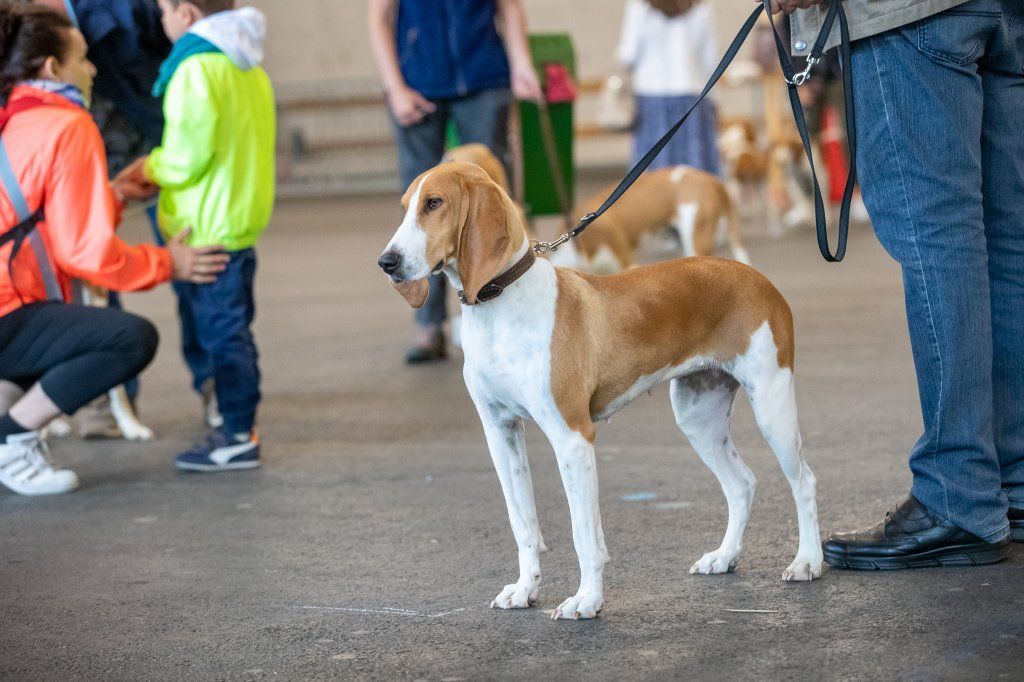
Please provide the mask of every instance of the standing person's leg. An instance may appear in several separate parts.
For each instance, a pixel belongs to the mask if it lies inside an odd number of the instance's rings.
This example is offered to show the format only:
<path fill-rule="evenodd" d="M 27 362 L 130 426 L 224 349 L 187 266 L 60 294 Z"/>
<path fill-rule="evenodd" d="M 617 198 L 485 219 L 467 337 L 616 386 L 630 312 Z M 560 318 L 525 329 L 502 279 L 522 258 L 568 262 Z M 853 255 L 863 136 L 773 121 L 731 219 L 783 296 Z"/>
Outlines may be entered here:
<path fill-rule="evenodd" d="M 991 292 L 993 347 L 993 385 L 994 441 L 1000 462 L 1003 486 L 1009 497 L 1012 531 L 1016 539 L 1024 539 L 1024 453 L 1024 136 L 1020 118 L 1024 110 L 1024 6 L 1018 3 L 1003 3 L 1000 32 L 992 42 L 992 50 L 980 64 L 984 101 L 984 115 L 981 142 L 982 156 L 984 219 L 989 248 L 989 273 Z"/>
<path fill-rule="evenodd" d="M 0 420 L 0 483 L 22 494 L 46 494 L 66 492 L 77 487 L 77 478 L 73 472 L 54 469 L 46 460 L 46 446 L 36 432 L 61 413 L 72 414 L 93 399 L 136 375 L 150 363 L 157 349 L 158 335 L 152 324 L 142 318 L 113 309 L 43 303 L 26 306 L 0 318 L 0 376 L 21 385 L 34 384 Z"/>
<path fill-rule="evenodd" d="M 506 89 L 490 89 L 451 102 L 451 112 L 461 144 L 477 143 L 484 144 L 500 159 L 509 177 L 512 175 L 508 144 L 510 108 L 513 102 L 511 91 Z"/>
<path fill-rule="evenodd" d="M 255 315 L 254 286 L 256 255 L 252 248 L 232 253 L 227 269 L 211 284 L 196 285 L 192 295 L 192 309 L 199 339 L 212 364 L 217 399 L 224 422 L 222 427 L 213 430 L 205 442 L 182 454 L 176 460 L 176 467 L 200 472 L 259 467 L 259 440 L 255 430 L 256 414 L 261 397 L 258 352 L 251 329 Z"/>
<path fill-rule="evenodd" d="M 981 148 L 983 91 L 976 60 L 992 26 L 991 18 L 941 15 L 857 42 L 854 49 L 853 72 L 859 144 L 858 169 L 866 202 L 879 239 L 903 269 L 907 314 L 925 430 L 912 451 L 913 495 L 870 532 L 835 534 L 824 544 L 829 563 L 850 567 L 906 567 L 929 550 L 944 552 L 952 546 L 970 547 L 944 558 L 928 557 L 938 563 L 982 563 L 1002 558 L 1008 533 L 1005 497 L 1000 495 L 1000 473 L 992 433 L 992 345 L 988 255 L 983 217 Z M 918 541 L 893 552 L 893 537 L 919 533 Z"/>
<path fill-rule="evenodd" d="M 204 421 L 211 427 L 220 426 L 221 422 L 214 395 L 213 372 L 210 360 L 199 341 L 189 301 L 190 284 L 184 282 L 172 281 L 171 285 L 177 299 L 182 355 L 191 374 L 193 387 L 203 400 Z M 166 243 L 160 230 L 157 208 L 154 204 L 145 209 L 155 243 L 162 247 Z"/>
<path fill-rule="evenodd" d="M 439 163 L 444 153 L 448 110 L 445 102 L 436 102 L 437 108 L 433 113 L 427 113 L 419 123 L 402 127 L 392 116 L 392 127 L 398 149 L 399 172 L 403 193 L 420 174 Z M 418 329 L 414 343 L 406 355 L 406 361 L 412 364 L 443 359 L 446 355 L 446 344 L 443 332 L 443 324 L 446 319 L 446 304 L 447 282 L 443 274 L 430 277 L 428 296 L 423 306 L 413 314 Z"/>

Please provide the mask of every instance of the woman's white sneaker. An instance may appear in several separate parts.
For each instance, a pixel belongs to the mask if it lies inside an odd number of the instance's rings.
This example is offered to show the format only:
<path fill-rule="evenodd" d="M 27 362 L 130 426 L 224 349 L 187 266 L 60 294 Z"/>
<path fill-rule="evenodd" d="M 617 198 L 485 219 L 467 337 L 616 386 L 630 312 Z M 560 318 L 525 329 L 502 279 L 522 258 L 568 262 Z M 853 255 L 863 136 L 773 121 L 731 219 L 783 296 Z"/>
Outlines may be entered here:
<path fill-rule="evenodd" d="M 14 492 L 24 495 L 44 495 L 65 493 L 76 489 L 79 483 L 77 475 L 73 471 L 55 468 L 48 460 L 48 448 L 46 442 L 41 439 L 38 432 L 29 432 L 22 434 L 8 436 L 5 443 L 0 443 L 0 483 Z"/>

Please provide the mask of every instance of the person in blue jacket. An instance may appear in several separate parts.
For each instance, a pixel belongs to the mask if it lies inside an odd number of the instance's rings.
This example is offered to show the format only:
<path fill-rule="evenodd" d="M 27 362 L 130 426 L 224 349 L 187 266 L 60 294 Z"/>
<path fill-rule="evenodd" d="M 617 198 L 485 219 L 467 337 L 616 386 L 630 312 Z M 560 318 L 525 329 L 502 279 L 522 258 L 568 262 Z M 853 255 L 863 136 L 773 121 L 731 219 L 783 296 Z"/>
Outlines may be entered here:
<path fill-rule="evenodd" d="M 520 0 L 368 0 L 368 27 L 374 55 L 385 91 L 399 153 L 399 168 L 403 191 L 419 174 L 438 164 L 443 156 L 448 122 L 453 120 L 460 143 L 482 143 L 507 164 L 507 123 L 512 99 L 539 100 L 541 90 L 528 48 L 525 15 Z M 405 360 L 411 364 L 443 359 L 447 354 L 443 325 L 446 319 L 446 280 L 442 274 L 430 279 L 430 292 L 424 306 L 416 312 L 417 334 Z"/>

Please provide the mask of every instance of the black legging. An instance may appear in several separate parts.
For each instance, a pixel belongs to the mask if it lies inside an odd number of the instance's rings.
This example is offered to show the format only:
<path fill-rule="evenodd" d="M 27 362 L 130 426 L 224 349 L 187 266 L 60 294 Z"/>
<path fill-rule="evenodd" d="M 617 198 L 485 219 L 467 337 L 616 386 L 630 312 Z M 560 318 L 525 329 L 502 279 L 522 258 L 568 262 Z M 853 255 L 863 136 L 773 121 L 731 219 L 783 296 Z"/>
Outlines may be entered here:
<path fill-rule="evenodd" d="M 110 389 L 135 376 L 153 360 L 159 341 L 157 330 L 148 320 L 120 310 L 49 302 L 27 305 L 0 318 L 0 377 L 26 388 L 39 381 L 46 395 L 68 416 Z"/>

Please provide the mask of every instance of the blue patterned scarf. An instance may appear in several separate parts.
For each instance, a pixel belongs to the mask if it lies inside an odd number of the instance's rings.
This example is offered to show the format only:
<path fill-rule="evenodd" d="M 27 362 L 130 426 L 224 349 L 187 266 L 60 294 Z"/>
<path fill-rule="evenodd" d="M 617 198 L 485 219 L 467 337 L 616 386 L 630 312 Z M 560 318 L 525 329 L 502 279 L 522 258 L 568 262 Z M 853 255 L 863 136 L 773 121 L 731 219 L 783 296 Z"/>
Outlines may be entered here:
<path fill-rule="evenodd" d="M 77 86 L 71 84 L 51 80 L 39 79 L 32 79 L 30 80 L 22 81 L 21 84 L 44 91 L 54 93 L 62 96 L 83 109 L 88 109 L 89 105 L 86 101 L 81 91 Z"/>

